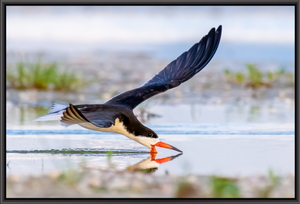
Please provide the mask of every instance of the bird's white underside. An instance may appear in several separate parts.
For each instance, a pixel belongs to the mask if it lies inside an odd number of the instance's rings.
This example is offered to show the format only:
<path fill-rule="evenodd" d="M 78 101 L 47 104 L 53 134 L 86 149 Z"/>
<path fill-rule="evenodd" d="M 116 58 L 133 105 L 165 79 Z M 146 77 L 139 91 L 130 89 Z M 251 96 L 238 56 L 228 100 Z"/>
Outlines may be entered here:
<path fill-rule="evenodd" d="M 142 169 L 157 168 L 160 164 L 155 161 L 151 161 L 153 160 L 150 158 L 149 158 L 139 164 L 138 166 L 141 170 Z"/>
<path fill-rule="evenodd" d="M 155 161 L 153 161 L 151 157 L 148 158 L 134 165 L 133 167 L 137 169 L 144 169 L 157 168 L 160 164 Z"/>

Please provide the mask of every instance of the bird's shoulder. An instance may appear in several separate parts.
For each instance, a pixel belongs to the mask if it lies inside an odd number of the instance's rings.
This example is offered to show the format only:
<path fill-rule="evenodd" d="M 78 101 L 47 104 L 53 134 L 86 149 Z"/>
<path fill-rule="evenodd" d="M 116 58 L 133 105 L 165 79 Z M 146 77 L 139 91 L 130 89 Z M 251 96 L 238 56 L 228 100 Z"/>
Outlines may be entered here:
<path fill-rule="evenodd" d="M 89 120 L 89 118 L 96 119 L 104 118 L 107 119 L 114 120 L 118 117 L 121 121 L 122 120 L 127 117 L 131 117 L 134 116 L 133 111 L 129 108 L 120 105 L 100 104 L 83 104 L 81 105 L 77 105 L 75 106 L 83 115 L 88 117 Z"/>

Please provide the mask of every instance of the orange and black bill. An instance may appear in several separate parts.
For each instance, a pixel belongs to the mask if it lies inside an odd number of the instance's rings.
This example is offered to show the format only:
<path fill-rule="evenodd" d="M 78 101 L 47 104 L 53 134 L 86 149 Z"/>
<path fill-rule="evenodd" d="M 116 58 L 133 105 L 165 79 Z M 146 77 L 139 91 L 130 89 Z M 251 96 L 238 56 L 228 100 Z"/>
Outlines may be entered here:
<path fill-rule="evenodd" d="M 159 141 L 161 142 L 158 142 L 152 146 L 155 146 L 164 148 L 173 149 L 174 150 L 182 153 L 182 151 L 173 146 L 170 145 L 166 143 Z"/>

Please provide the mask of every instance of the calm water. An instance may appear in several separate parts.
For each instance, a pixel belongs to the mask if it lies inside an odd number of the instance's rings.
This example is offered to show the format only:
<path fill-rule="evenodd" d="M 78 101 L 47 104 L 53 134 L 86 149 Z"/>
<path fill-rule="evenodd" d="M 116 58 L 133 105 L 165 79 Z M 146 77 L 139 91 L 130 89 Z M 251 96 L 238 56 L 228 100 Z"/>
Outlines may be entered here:
<path fill-rule="evenodd" d="M 160 105 L 154 106 L 148 110 L 161 116 L 145 122 L 147 126 L 154 130 L 159 136 L 162 142 L 166 142 L 182 150 L 183 154 L 169 162 L 162 163 L 170 159 L 160 160 L 159 159 L 177 155 L 178 152 L 171 150 L 158 148 L 157 161 L 151 161 L 149 149 L 119 134 L 97 132 L 84 129 L 78 126 L 73 126 L 66 128 L 59 126 L 59 122 L 31 122 L 37 117 L 46 113 L 48 109 L 44 108 L 25 107 L 21 108 L 12 106 L 7 108 L 7 174 L 29 173 L 33 174 L 52 171 L 58 171 L 70 168 L 76 168 L 84 162 L 88 167 L 99 168 L 106 168 L 112 163 L 116 169 L 126 169 L 129 165 L 139 169 L 157 169 L 154 174 L 162 174 L 167 171 L 172 174 L 184 174 L 188 173 L 205 174 L 233 175 L 266 174 L 270 168 L 278 174 L 294 173 L 294 153 L 295 149 L 294 116 L 294 107 L 283 104 L 256 106 L 228 106 L 184 104 L 172 106 Z M 114 151 L 110 162 L 108 162 L 107 151 Z"/>

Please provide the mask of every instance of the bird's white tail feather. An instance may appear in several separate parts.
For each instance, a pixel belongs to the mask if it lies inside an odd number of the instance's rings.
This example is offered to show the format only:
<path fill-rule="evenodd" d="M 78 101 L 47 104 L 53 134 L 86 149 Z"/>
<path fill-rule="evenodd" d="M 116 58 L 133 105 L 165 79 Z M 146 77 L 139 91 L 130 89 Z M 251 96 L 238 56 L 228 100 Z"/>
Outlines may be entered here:
<path fill-rule="evenodd" d="M 50 114 L 54 113 L 58 111 L 65 110 L 66 107 L 69 107 L 67 105 L 59 104 L 58 103 L 54 103 L 51 107 L 51 108 L 48 114 Z"/>
<path fill-rule="evenodd" d="M 35 121 L 45 121 L 56 120 L 60 120 L 63 115 L 64 110 L 65 112 L 66 107 L 67 107 L 69 106 L 65 105 L 54 103 L 51 108 L 48 114 L 40 117 L 34 120 Z"/>

